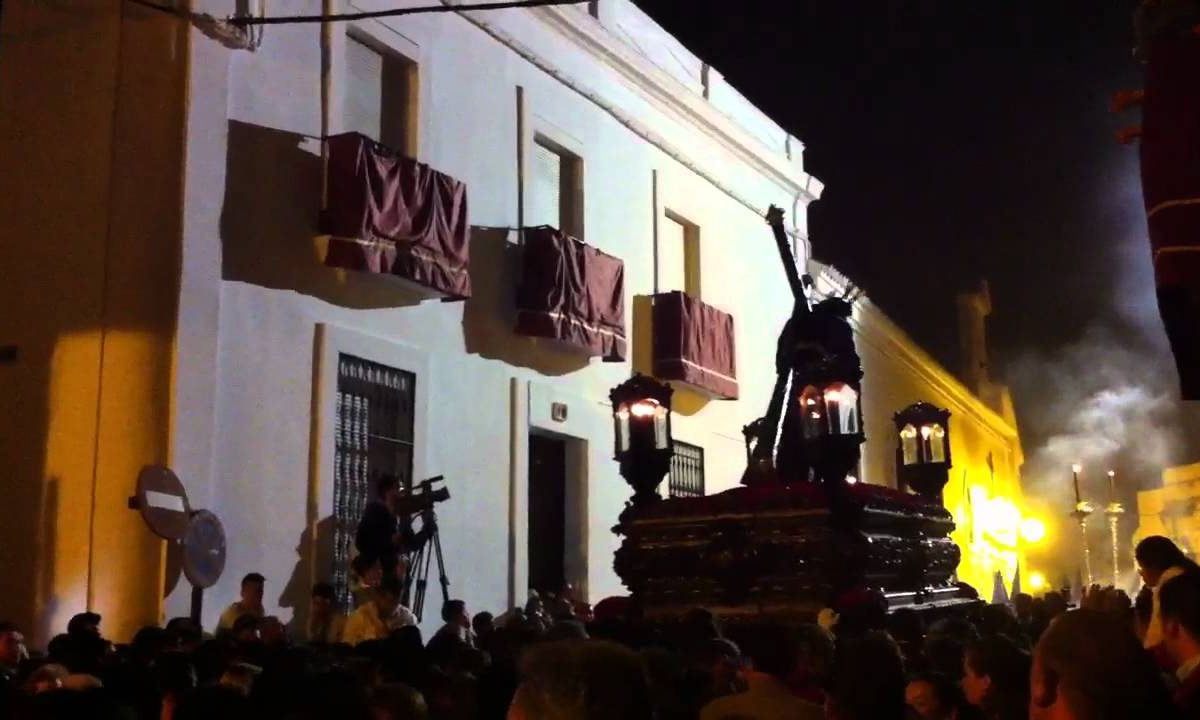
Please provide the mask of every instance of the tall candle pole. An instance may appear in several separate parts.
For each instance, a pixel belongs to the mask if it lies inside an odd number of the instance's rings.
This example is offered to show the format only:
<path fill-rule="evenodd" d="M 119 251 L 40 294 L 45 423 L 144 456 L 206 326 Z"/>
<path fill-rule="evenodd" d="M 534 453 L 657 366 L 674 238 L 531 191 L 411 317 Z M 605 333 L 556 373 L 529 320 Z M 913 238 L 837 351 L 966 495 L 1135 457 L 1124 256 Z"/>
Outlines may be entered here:
<path fill-rule="evenodd" d="M 1074 510 L 1071 514 L 1077 521 L 1080 527 L 1086 586 L 1090 587 L 1093 583 L 1093 576 L 1087 530 L 1087 520 L 1094 510 L 1090 504 L 1082 500 L 1079 485 L 1079 475 L 1082 469 L 1077 462 L 1072 467 L 1074 490 L 1076 503 Z"/>
<path fill-rule="evenodd" d="M 1112 558 L 1113 587 L 1119 587 L 1119 526 L 1120 518 L 1124 511 L 1123 505 L 1117 499 L 1115 484 L 1115 471 L 1109 469 L 1108 473 L 1109 485 L 1109 501 L 1105 511 L 1109 523 Z"/>

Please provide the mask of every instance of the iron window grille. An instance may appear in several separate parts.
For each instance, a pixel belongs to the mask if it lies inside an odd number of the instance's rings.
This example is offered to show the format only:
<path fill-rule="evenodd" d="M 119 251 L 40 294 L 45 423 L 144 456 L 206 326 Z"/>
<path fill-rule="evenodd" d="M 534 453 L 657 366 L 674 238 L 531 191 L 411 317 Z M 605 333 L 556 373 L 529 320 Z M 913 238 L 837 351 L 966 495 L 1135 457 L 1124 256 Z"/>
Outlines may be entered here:
<path fill-rule="evenodd" d="M 669 496 L 673 498 L 684 497 L 701 497 L 705 495 L 705 474 L 704 451 L 702 447 L 674 440 L 674 452 L 671 462 L 668 484 Z"/>
<path fill-rule="evenodd" d="M 335 590 L 344 607 L 351 608 L 350 569 L 355 533 L 365 507 L 373 495 L 373 479 L 382 474 L 395 475 L 403 488 L 409 487 L 412 480 L 414 411 L 416 374 L 349 355 L 339 353 L 334 430 L 335 435 L 334 476 L 334 539 L 332 576 Z"/>

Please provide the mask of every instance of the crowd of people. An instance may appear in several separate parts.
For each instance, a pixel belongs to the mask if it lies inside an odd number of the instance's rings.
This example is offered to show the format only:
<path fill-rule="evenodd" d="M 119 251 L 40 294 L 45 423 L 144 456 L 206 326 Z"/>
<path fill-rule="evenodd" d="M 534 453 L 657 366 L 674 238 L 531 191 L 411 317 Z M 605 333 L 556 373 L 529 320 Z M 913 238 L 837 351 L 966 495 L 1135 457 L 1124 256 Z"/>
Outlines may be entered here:
<path fill-rule="evenodd" d="M 195 718 L 355 718 L 382 720 L 757 720 L 826 718 L 833 720 L 1110 720 L 1200 717 L 1200 569 L 1165 537 L 1142 540 L 1135 552 L 1146 586 L 1134 599 L 1115 589 L 1092 587 L 1073 608 L 1061 592 L 1015 596 L 1012 604 L 983 606 L 931 622 L 913 610 L 892 611 L 870 602 L 823 613 L 819 623 L 721 626 L 712 613 L 696 608 L 675 624 L 641 622 L 627 598 L 610 598 L 592 607 L 574 600 L 570 588 L 555 596 L 532 594 L 527 604 L 496 617 L 451 599 L 442 607 L 442 627 L 426 641 L 401 600 L 401 586 L 375 567 L 359 567 L 353 611 L 342 613 L 333 587 L 322 583 L 312 589 L 311 611 L 302 626 L 290 628 L 263 610 L 264 578 L 256 573 L 243 578 L 240 597 L 223 612 L 211 635 L 186 617 L 140 630 L 127 646 L 105 640 L 99 615 L 83 612 L 34 657 L 27 654 L 20 628 L 0 622 L 0 717 L 184 720 Z"/>

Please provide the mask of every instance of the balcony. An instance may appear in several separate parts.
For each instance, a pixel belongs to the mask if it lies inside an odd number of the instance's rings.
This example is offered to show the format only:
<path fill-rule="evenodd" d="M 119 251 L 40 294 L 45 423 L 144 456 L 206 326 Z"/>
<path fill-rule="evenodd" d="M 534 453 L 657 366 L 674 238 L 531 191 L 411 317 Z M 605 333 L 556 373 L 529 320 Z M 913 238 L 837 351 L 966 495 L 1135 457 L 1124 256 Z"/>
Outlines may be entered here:
<path fill-rule="evenodd" d="M 541 226 L 524 230 L 521 279 L 517 293 L 517 309 L 516 332 L 521 335 L 552 340 L 569 350 L 592 356 L 601 356 L 607 361 L 625 360 L 627 342 L 624 316 L 624 265 L 622 260 L 607 254 L 549 226 Z"/>
<path fill-rule="evenodd" d="M 320 218 L 320 231 L 330 237 L 324 264 L 331 267 L 392 276 L 428 295 L 456 301 L 470 296 L 467 196 L 465 184 L 355 132 L 326 137 L 327 167 L 327 201 Z"/>
<path fill-rule="evenodd" d="M 694 391 L 714 399 L 733 400 L 738 398 L 738 384 L 736 379 L 734 322 L 732 316 L 680 291 L 653 295 L 653 374 L 660 379 L 684 384 Z"/>

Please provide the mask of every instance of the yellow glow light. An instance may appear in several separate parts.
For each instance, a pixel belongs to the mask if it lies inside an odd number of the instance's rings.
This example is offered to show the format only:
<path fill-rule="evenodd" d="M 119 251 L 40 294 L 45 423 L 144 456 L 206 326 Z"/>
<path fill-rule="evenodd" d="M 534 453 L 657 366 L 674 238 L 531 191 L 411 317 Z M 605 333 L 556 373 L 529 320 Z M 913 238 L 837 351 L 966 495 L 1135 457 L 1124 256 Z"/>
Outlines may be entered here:
<path fill-rule="evenodd" d="M 1028 582 L 1031 590 L 1035 591 L 1040 591 L 1046 588 L 1047 584 L 1045 576 L 1039 572 L 1031 572 L 1029 578 Z"/>
<path fill-rule="evenodd" d="M 1072 471 L 1076 474 L 1080 473 L 1082 470 L 1082 465 L 1078 463 L 1076 463 L 1072 465 Z"/>
<path fill-rule="evenodd" d="M 650 417 L 655 415 L 660 407 L 658 403 L 653 400 L 647 399 L 635 402 L 630 409 L 630 413 L 635 417 Z"/>
<path fill-rule="evenodd" d="M 1026 542 L 1033 543 L 1037 543 L 1044 539 L 1046 532 L 1046 528 L 1044 522 L 1036 518 L 1027 518 L 1021 522 L 1021 536 Z"/>
<path fill-rule="evenodd" d="M 932 433 L 932 429 L 928 426 L 922 426 L 920 430 L 921 434 L 923 438 L 928 439 Z"/>

